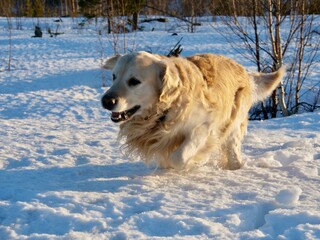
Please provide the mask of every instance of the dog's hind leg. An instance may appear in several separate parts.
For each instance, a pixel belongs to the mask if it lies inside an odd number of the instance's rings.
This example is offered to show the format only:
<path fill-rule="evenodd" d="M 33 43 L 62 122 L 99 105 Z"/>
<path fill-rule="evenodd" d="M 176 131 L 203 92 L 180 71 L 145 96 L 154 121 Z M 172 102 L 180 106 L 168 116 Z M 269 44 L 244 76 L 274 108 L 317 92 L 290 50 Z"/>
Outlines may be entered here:
<path fill-rule="evenodd" d="M 225 168 L 231 170 L 235 170 L 241 168 L 242 164 L 241 149 L 241 141 L 236 133 L 233 133 L 232 136 L 229 137 L 226 142 L 222 148 L 223 153 L 227 159 L 226 158 L 227 162 L 224 165 Z"/>
<path fill-rule="evenodd" d="M 242 164 L 242 159 L 241 150 L 242 140 L 246 132 L 248 121 L 247 117 L 247 113 L 249 109 L 247 109 L 250 105 L 251 100 L 245 92 L 249 90 L 246 88 L 240 88 L 235 92 L 234 101 L 234 105 L 231 114 L 229 122 L 226 126 L 224 131 L 226 135 L 226 139 L 222 147 L 223 155 L 227 158 L 224 163 L 224 167 L 231 170 L 235 170 L 241 168 Z"/>
<path fill-rule="evenodd" d="M 247 127 L 247 119 L 245 119 L 240 126 L 235 129 L 234 130 L 229 136 L 226 140 L 223 149 L 227 158 L 227 163 L 226 168 L 231 170 L 235 170 L 241 168 L 242 164 L 242 158 L 241 149 L 243 136 L 245 135 Z"/>
<path fill-rule="evenodd" d="M 179 170 L 182 169 L 195 157 L 199 150 L 203 148 L 207 141 L 209 133 L 207 124 L 203 124 L 205 125 L 201 125 L 194 129 L 190 135 L 186 136 L 183 142 L 171 155 L 171 163 L 172 167 Z"/>

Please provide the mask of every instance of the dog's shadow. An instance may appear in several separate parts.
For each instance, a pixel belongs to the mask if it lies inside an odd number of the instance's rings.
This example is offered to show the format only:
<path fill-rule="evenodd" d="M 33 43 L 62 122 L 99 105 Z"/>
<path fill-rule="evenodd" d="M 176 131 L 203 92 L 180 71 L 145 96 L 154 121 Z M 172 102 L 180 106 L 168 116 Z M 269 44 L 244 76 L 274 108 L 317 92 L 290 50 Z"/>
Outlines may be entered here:
<path fill-rule="evenodd" d="M 120 188 L 127 186 L 135 182 L 139 183 L 140 179 L 153 173 L 154 169 L 146 167 L 142 162 L 126 162 L 107 165 L 84 164 L 78 166 L 59 168 L 60 167 L 33 169 L 28 169 L 0 170 L 0 199 L 6 199 L 10 201 L 32 201 L 32 199 L 36 199 L 44 193 L 53 192 L 62 192 L 66 191 L 83 192 L 112 192 L 114 193 L 120 191 Z"/>

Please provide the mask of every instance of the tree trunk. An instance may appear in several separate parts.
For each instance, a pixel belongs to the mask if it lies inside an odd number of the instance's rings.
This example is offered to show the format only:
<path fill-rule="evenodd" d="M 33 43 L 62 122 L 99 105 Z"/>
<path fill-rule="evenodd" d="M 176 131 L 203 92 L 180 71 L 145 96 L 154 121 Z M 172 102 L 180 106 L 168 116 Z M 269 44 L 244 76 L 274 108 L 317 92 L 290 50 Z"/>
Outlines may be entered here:
<path fill-rule="evenodd" d="M 257 17 L 258 16 L 257 9 L 257 4 L 256 0 L 252 0 L 253 10 L 253 24 L 255 36 L 255 50 L 256 60 L 257 68 L 258 72 L 261 72 L 261 68 L 260 53 L 260 43 L 258 30 Z"/>
<path fill-rule="evenodd" d="M 281 33 L 280 29 L 281 21 L 281 0 L 277 0 L 276 5 L 276 26 L 275 24 L 276 30 L 276 49 L 278 57 L 277 61 L 277 65 L 275 70 L 278 70 L 282 65 L 283 61 L 283 57 L 281 41 Z M 281 109 L 284 116 L 288 116 L 290 115 L 285 102 L 285 93 L 283 84 L 282 81 L 279 85 L 279 87 L 277 88 L 279 99 L 279 104 Z"/>
<path fill-rule="evenodd" d="M 138 29 L 138 16 L 139 14 L 136 10 L 133 14 L 132 26 L 132 30 L 135 31 Z"/>
<path fill-rule="evenodd" d="M 9 31 L 9 41 L 8 62 L 8 71 L 12 70 L 11 69 L 12 52 L 12 26 L 11 17 L 8 12 L 7 19 L 7 20 Z"/>
<path fill-rule="evenodd" d="M 277 0 L 273 4 L 272 0 L 268 0 L 268 4 L 269 10 L 268 17 L 269 15 L 268 22 L 269 20 L 268 26 L 269 30 L 270 38 L 272 45 L 273 58 L 274 62 L 273 70 L 277 70 L 278 69 L 282 66 L 283 58 L 282 48 L 281 41 L 281 5 L 281 0 Z M 273 109 L 272 117 L 275 117 L 277 109 L 276 105 L 279 103 L 282 113 L 285 116 L 289 116 L 289 112 L 286 105 L 285 100 L 285 93 L 282 81 L 276 91 L 277 91 L 278 95 L 278 100 L 276 99 L 276 95 L 274 94 L 272 95 L 273 101 L 273 105 L 272 110 Z M 273 22 L 273 7 L 275 11 L 275 21 L 276 19 L 275 25 Z M 275 31 L 275 34 L 272 32 Z"/>
<path fill-rule="evenodd" d="M 302 0 L 301 7 L 301 22 L 299 27 L 300 29 L 299 35 L 300 34 L 299 42 L 298 61 L 298 73 L 296 86 L 295 91 L 295 112 L 296 114 L 299 110 L 300 89 L 301 89 L 302 82 L 301 77 L 302 79 L 302 63 L 304 55 L 304 48 L 305 42 L 304 35 L 305 19 L 306 21 L 305 10 L 305 2 L 306 1 Z"/>
<path fill-rule="evenodd" d="M 72 11 L 72 15 L 74 18 L 77 14 L 77 10 L 75 2 L 75 0 L 71 0 Z"/>
<path fill-rule="evenodd" d="M 68 0 L 65 0 L 65 14 L 63 15 L 68 16 L 69 15 L 68 6 Z"/>
<path fill-rule="evenodd" d="M 260 50 L 260 42 L 258 28 L 257 17 L 259 16 L 258 13 L 257 4 L 257 0 L 252 0 L 253 14 L 253 23 L 255 39 L 255 49 L 256 63 L 258 72 L 261 72 L 261 67 Z M 264 118 L 264 119 L 268 119 L 268 114 L 265 107 L 263 100 L 261 103 L 261 108 Z"/>
<path fill-rule="evenodd" d="M 108 30 L 107 29 L 109 35 L 111 32 L 111 23 L 109 15 L 107 18 L 107 24 L 108 28 L 107 26 Z"/>
<path fill-rule="evenodd" d="M 233 7 L 232 12 L 235 20 L 235 24 L 238 25 L 238 21 L 236 9 L 236 5 L 235 0 L 232 0 L 232 9 Z"/>

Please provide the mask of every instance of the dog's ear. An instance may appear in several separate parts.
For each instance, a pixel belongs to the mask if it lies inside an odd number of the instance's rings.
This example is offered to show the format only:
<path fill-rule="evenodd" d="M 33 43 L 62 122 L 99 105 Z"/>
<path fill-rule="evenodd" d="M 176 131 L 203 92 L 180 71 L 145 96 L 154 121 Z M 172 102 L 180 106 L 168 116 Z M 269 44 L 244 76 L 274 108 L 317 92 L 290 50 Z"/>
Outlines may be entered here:
<path fill-rule="evenodd" d="M 121 55 L 119 54 L 116 55 L 108 59 L 107 60 L 105 64 L 103 66 L 104 69 L 112 70 L 117 62 L 121 57 Z"/>
<path fill-rule="evenodd" d="M 161 104 L 161 108 L 166 109 L 168 109 L 171 105 L 174 100 L 179 97 L 179 88 L 180 80 L 178 71 L 175 66 L 174 64 L 173 64 L 169 61 L 161 61 L 160 64 L 160 78 L 162 82 L 162 88 L 159 100 Z"/>
<path fill-rule="evenodd" d="M 172 63 L 164 61 L 161 61 L 160 64 L 160 78 L 163 84 L 163 87 L 174 88 L 178 86 L 179 82 L 179 77 L 178 72 L 176 68 Z"/>

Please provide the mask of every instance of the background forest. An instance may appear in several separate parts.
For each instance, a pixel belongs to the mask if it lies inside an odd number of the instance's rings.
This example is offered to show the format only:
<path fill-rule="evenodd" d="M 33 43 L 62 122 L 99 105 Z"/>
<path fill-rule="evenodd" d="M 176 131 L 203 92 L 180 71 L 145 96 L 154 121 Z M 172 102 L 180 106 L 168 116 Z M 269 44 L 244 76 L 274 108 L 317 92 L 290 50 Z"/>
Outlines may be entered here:
<path fill-rule="evenodd" d="M 319 24 L 314 24 L 320 13 L 320 0 L 216 0 L 168 0 L 164 1 L 146 0 L 40 0 L 1 0 L 0 15 L 7 17 L 9 28 L 21 29 L 25 17 L 32 17 L 36 18 L 49 17 L 62 17 L 83 18 L 81 24 L 91 24 L 94 18 L 97 24 L 98 18 L 105 20 L 105 28 L 99 30 L 100 36 L 104 32 L 113 36 L 113 44 L 114 53 L 124 53 L 128 51 L 125 36 L 130 32 L 145 30 L 139 24 L 146 21 L 166 21 L 166 17 L 173 17 L 188 24 L 188 32 L 193 33 L 201 23 L 199 19 L 203 16 L 212 16 L 212 31 L 216 30 L 214 26 L 215 21 L 219 21 L 228 26 L 228 30 L 220 32 L 229 44 L 236 48 L 238 44 L 238 38 L 242 41 L 245 52 L 241 50 L 245 56 L 250 58 L 258 71 L 268 72 L 275 71 L 285 63 L 287 70 L 287 75 L 284 81 L 269 99 L 251 111 L 251 119 L 266 119 L 281 116 L 288 116 L 295 113 L 315 111 L 319 107 L 320 91 L 320 81 L 305 86 L 306 80 L 312 71 L 319 66 L 319 49 L 320 43 L 319 39 L 320 29 Z M 181 53 L 181 45 L 179 41 L 174 51 Z M 284 27 L 289 25 L 289 31 L 283 31 Z M 13 17 L 16 24 L 12 24 Z M 121 37 L 123 43 L 119 44 Z M 309 96 L 307 99 L 301 96 Z"/>

